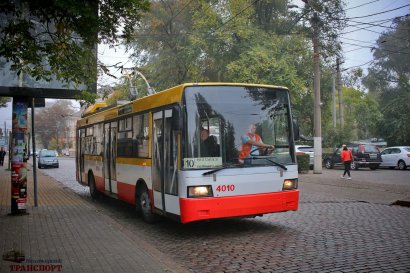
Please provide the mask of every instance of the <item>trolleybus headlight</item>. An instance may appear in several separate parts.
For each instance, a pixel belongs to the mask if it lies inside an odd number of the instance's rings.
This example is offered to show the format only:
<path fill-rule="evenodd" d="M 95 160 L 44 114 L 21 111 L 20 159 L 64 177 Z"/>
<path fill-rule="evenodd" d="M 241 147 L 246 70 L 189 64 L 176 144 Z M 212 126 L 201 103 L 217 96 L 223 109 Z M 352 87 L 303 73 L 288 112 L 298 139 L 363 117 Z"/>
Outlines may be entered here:
<path fill-rule="evenodd" d="M 212 187 L 209 185 L 205 185 L 207 186 L 189 186 L 188 189 L 188 196 L 189 198 L 202 197 L 211 197 L 213 196 Z"/>
<path fill-rule="evenodd" d="M 283 183 L 283 190 L 290 190 L 297 189 L 298 184 L 298 180 L 296 179 L 285 179 Z"/>

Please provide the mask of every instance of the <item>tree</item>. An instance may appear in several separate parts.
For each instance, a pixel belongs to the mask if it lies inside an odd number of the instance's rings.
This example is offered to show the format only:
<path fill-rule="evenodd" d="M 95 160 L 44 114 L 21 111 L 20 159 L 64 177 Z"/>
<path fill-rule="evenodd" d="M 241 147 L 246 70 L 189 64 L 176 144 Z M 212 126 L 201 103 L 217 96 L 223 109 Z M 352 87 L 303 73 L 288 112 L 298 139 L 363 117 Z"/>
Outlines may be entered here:
<path fill-rule="evenodd" d="M 68 116 L 73 114 L 75 112 L 71 106 L 71 102 L 67 100 L 59 100 L 49 107 L 43 108 L 38 110 L 36 114 L 36 136 L 37 140 L 41 143 L 44 148 L 55 149 L 61 150 L 63 147 L 65 137 L 64 133 L 65 125 L 62 121 L 64 116 Z"/>
<path fill-rule="evenodd" d="M 6 107 L 8 102 L 11 100 L 10 98 L 6 97 L 0 97 L 0 107 Z"/>
<path fill-rule="evenodd" d="M 143 70 L 148 79 L 156 79 L 151 83 L 158 91 L 185 82 L 213 81 L 236 82 L 252 82 L 286 86 L 290 88 L 293 109 L 293 113 L 300 122 L 303 135 L 311 136 L 313 131 L 313 67 L 310 28 L 306 26 L 314 12 L 318 13 L 321 21 L 324 51 L 324 55 L 333 57 L 338 48 L 336 34 L 343 25 L 343 3 L 339 1 L 309 1 L 310 5 L 303 8 L 298 12 L 290 10 L 288 5 L 293 3 L 287 0 L 236 0 L 214 1 L 165 0 L 153 2 L 151 10 L 135 30 L 133 39 L 126 45 L 134 50 L 134 60 L 138 68 Z M 326 111 L 332 111 L 329 102 L 331 98 L 331 72 L 326 72 L 323 77 L 325 81 L 323 99 Z M 330 71 L 330 62 L 326 61 L 322 63 L 323 70 Z"/>
<path fill-rule="evenodd" d="M 378 123 L 379 134 L 386 139 L 388 145 L 410 145 L 410 118 L 408 114 L 410 107 L 410 68 L 408 64 L 410 63 L 410 48 L 408 45 L 408 29 L 410 29 L 410 16 L 396 18 L 393 22 L 395 24 L 393 29 L 382 34 L 377 41 L 377 46 L 375 47 L 373 55 L 374 59 L 373 65 L 369 69 L 369 73 L 363 80 L 363 84 L 369 89 L 369 93 L 373 95 L 379 102 L 383 116 L 383 120 Z"/>
<path fill-rule="evenodd" d="M 381 121 L 382 117 L 377 101 L 370 95 L 356 89 L 352 88 L 342 88 L 343 95 L 345 119 L 346 129 L 351 130 L 354 134 L 355 139 L 365 139 L 377 136 L 377 124 Z"/>
<path fill-rule="evenodd" d="M 67 83 L 80 84 L 90 84 L 95 83 L 97 72 L 95 46 L 100 43 L 107 43 L 113 45 L 121 40 L 128 40 L 133 28 L 139 21 L 143 13 L 149 9 L 149 0 L 113 0 L 109 1 L 103 0 L 23 0 L 19 1 L 5 0 L 0 5 L 0 13 L 6 19 L 1 28 L 0 37 L 0 56 L 12 64 L 11 69 L 19 74 L 23 72 L 37 80 L 50 80 L 54 74 L 57 79 Z M 118 32 L 119 27 L 123 29 L 122 33 Z M 100 68 L 104 68 L 103 64 L 99 62 Z"/>

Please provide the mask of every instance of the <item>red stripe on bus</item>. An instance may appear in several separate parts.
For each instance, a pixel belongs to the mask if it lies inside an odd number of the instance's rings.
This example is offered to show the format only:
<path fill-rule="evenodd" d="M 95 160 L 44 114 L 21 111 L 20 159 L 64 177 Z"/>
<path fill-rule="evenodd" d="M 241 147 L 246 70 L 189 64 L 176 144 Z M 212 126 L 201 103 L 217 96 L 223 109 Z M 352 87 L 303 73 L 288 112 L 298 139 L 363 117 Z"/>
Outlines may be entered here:
<path fill-rule="evenodd" d="M 272 193 L 247 195 L 227 197 L 199 198 L 180 198 L 181 223 L 185 223 L 209 219 L 233 217 L 254 215 L 277 212 L 280 212 L 298 209 L 299 191 L 297 190 L 291 190 L 293 191 L 288 191 Z"/>
<path fill-rule="evenodd" d="M 117 182 L 117 185 L 118 199 L 122 200 L 130 204 L 134 205 L 135 203 L 135 185 L 132 185 L 120 182 Z"/>
<path fill-rule="evenodd" d="M 104 192 L 105 190 L 105 185 L 104 178 L 102 177 L 97 176 L 93 177 L 95 178 L 95 185 L 97 190 L 101 192 Z"/>

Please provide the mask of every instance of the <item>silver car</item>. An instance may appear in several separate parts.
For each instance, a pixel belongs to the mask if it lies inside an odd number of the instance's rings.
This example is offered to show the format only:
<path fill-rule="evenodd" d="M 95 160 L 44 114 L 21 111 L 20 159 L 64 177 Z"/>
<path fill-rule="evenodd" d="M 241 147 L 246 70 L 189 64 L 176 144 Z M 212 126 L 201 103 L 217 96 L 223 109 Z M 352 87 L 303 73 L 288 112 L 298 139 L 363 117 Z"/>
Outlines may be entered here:
<path fill-rule="evenodd" d="M 295 148 L 296 154 L 308 154 L 309 156 L 309 162 L 310 168 L 313 168 L 314 164 L 314 147 L 306 145 L 295 145 Z"/>
<path fill-rule="evenodd" d="M 40 151 L 38 158 L 38 168 L 40 169 L 46 167 L 52 167 L 59 168 L 59 163 L 56 150 L 48 150 L 44 149 Z"/>
<path fill-rule="evenodd" d="M 381 154 L 382 160 L 380 167 L 389 167 L 393 169 L 396 167 L 401 170 L 405 170 L 409 165 L 410 167 L 410 146 L 397 146 L 393 147 L 389 147 L 383 150 Z"/>

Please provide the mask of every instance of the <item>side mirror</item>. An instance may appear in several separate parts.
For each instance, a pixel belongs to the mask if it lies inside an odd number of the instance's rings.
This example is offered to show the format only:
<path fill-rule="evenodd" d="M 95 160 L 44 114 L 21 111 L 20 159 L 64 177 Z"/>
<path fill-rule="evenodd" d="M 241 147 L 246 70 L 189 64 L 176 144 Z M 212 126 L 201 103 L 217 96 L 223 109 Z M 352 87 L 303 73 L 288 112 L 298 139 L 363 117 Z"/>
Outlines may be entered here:
<path fill-rule="evenodd" d="M 180 131 L 181 130 L 183 126 L 182 113 L 181 108 L 178 106 L 174 106 L 172 109 L 172 130 L 176 131 Z"/>
<path fill-rule="evenodd" d="M 299 140 L 300 138 L 300 133 L 299 126 L 296 120 L 294 119 L 292 120 L 293 132 L 294 136 L 294 140 Z"/>

